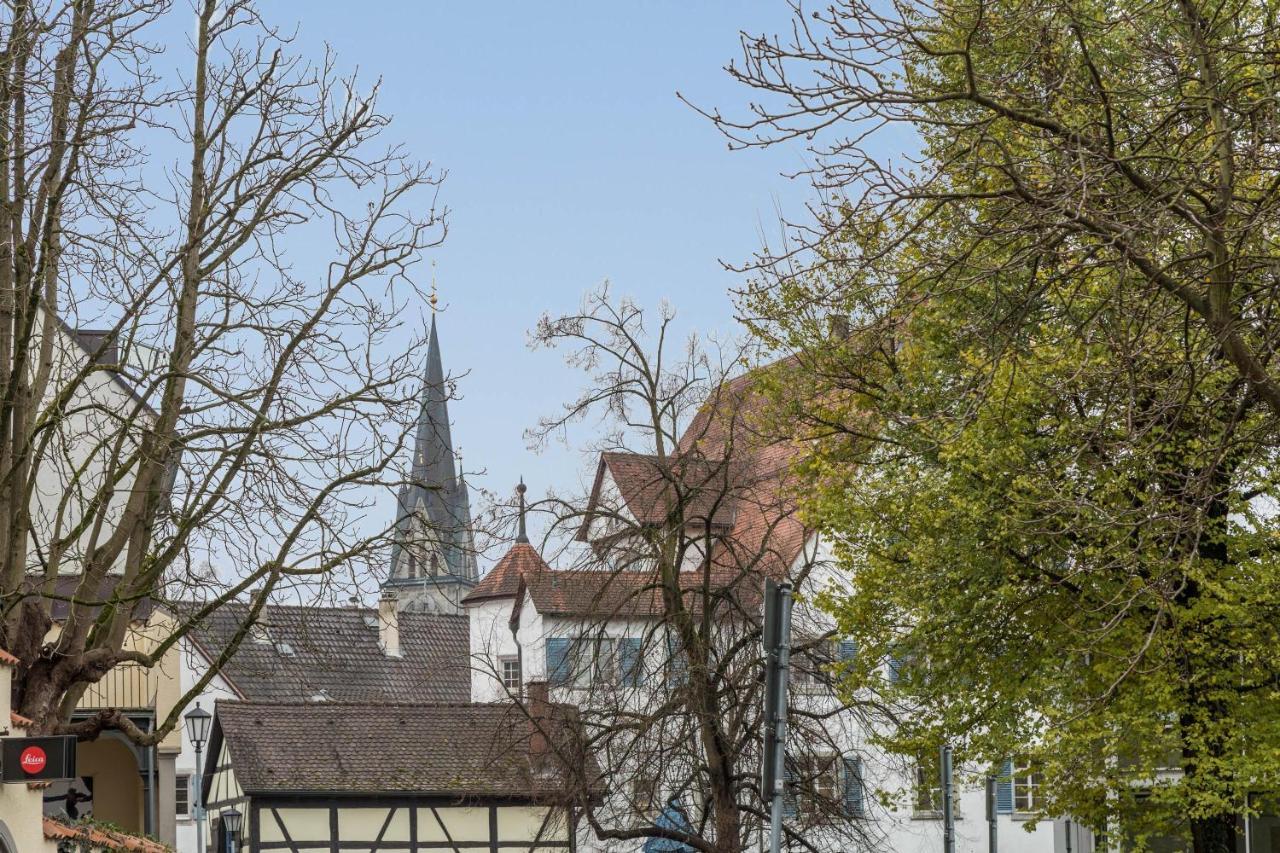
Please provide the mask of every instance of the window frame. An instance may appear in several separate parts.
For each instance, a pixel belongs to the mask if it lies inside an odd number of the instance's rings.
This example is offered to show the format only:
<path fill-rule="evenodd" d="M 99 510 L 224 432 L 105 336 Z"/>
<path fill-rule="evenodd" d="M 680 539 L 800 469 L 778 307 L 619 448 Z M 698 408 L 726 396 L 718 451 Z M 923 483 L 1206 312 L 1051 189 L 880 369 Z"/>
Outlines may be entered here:
<path fill-rule="evenodd" d="M 800 795 L 797 799 L 797 809 L 800 814 L 810 818 L 834 818 L 840 810 L 843 797 L 841 766 L 841 757 L 832 751 L 805 755 L 799 763 L 802 774 Z"/>
<path fill-rule="evenodd" d="M 192 797 L 191 782 L 192 773 L 184 772 L 175 774 L 174 792 L 175 796 L 175 818 L 189 821 L 192 817 L 191 801 Z"/>
<path fill-rule="evenodd" d="M 630 801 L 629 806 L 634 819 L 636 828 L 643 828 L 651 825 L 656 820 L 660 813 L 659 781 L 657 775 L 637 774 L 631 778 L 629 786 Z"/>
<path fill-rule="evenodd" d="M 1024 758 L 1014 760 L 1011 777 L 1012 805 L 1012 813 L 1022 815 L 1039 813 L 1039 790 L 1043 784 L 1043 773 L 1032 761 Z"/>
<path fill-rule="evenodd" d="M 920 819 L 937 819 L 942 817 L 943 807 L 943 795 L 941 773 L 941 757 L 936 751 L 915 756 L 914 774 L 912 799 L 913 807 L 913 817 Z M 922 796 L 927 792 L 928 797 Z"/>
<path fill-rule="evenodd" d="M 498 658 L 499 674 L 499 681 L 506 690 L 513 695 L 520 695 L 523 686 L 521 662 L 518 655 L 503 655 Z M 514 685 L 509 679 L 508 665 L 514 664 Z"/>

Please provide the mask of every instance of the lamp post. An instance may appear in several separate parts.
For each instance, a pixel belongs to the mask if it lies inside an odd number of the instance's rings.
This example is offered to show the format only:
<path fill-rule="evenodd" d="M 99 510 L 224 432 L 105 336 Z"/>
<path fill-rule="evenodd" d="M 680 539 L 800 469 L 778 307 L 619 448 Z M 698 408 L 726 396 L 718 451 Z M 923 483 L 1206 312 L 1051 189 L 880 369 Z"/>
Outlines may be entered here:
<path fill-rule="evenodd" d="M 208 712 L 203 710 L 198 701 L 196 707 L 184 716 L 187 728 L 188 736 L 194 747 L 196 755 L 195 789 L 194 793 L 197 848 L 198 853 L 205 853 L 202 821 L 204 813 L 202 802 L 202 781 L 203 769 L 201 758 L 203 745 L 208 736 L 212 717 Z"/>
<path fill-rule="evenodd" d="M 235 807 L 221 812 L 221 823 L 227 839 L 229 850 L 225 853 L 236 853 L 239 849 L 239 839 L 243 824 L 243 815 Z"/>

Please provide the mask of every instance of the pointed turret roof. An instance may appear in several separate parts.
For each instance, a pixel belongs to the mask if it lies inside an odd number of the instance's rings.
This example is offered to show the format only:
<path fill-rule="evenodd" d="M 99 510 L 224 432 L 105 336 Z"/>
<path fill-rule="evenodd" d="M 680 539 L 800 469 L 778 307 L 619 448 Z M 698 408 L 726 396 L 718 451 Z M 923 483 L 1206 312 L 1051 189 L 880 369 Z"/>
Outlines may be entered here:
<path fill-rule="evenodd" d="M 420 410 L 416 426 L 410 481 L 400 489 L 397 504 L 396 538 L 392 554 L 393 576 L 400 563 L 402 545 L 412 534 L 412 517 L 416 511 L 425 517 L 449 574 L 473 582 L 476 576 L 471 520 L 467 487 L 458 470 L 448 411 L 449 392 L 443 367 L 436 319 L 433 313 L 429 334 Z"/>
<path fill-rule="evenodd" d="M 519 590 L 521 579 L 528 575 L 534 575 L 552 571 L 537 550 L 530 542 L 527 534 L 526 515 L 527 509 L 525 501 L 526 487 L 522 478 L 516 489 L 519 505 L 517 536 L 511 548 L 485 576 L 483 580 L 466 596 L 463 603 L 468 604 L 496 598 L 515 597 Z"/>
<path fill-rule="evenodd" d="M 483 580 L 463 599 L 463 604 L 470 604 L 489 599 L 512 597 L 516 596 L 522 578 L 552 571 L 535 548 L 529 542 L 517 542 L 512 547 L 485 576 Z"/>

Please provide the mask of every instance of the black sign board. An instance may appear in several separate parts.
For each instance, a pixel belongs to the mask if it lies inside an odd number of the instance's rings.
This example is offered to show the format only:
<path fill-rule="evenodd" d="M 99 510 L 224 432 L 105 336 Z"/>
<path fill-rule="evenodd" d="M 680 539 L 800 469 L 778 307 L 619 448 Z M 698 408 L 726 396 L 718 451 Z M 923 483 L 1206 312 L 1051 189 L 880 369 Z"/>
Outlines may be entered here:
<path fill-rule="evenodd" d="M 16 737 L 0 739 L 0 782 L 12 783 L 63 780 L 74 778 L 76 774 L 76 736 L 56 736 L 22 738 Z"/>
<path fill-rule="evenodd" d="M 763 723 L 764 729 L 761 782 L 761 796 L 766 801 L 771 801 L 777 792 L 781 769 L 778 765 L 778 752 L 779 736 L 785 729 L 786 707 L 786 678 L 781 659 L 784 646 L 789 646 L 789 634 L 791 601 L 789 585 L 780 586 L 768 578 L 765 587 L 765 603 L 762 630 L 762 641 L 766 658 L 764 692 L 765 690 Z"/>

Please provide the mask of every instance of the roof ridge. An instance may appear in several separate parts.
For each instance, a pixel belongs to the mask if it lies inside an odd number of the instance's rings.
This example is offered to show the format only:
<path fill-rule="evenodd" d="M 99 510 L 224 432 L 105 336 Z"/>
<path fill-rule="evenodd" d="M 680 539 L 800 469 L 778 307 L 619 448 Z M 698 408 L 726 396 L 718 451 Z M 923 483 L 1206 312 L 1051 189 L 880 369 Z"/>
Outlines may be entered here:
<path fill-rule="evenodd" d="M 343 700 L 310 701 L 306 700 L 261 700 L 219 699 L 216 703 L 221 706 L 247 707 L 252 706 L 275 707 L 303 707 L 319 709 L 337 709 L 354 707 L 401 708 L 430 709 L 435 708 L 445 709 L 462 708 L 491 708 L 498 709 L 516 707 L 512 702 L 428 702 L 363 700 L 359 701 Z"/>

